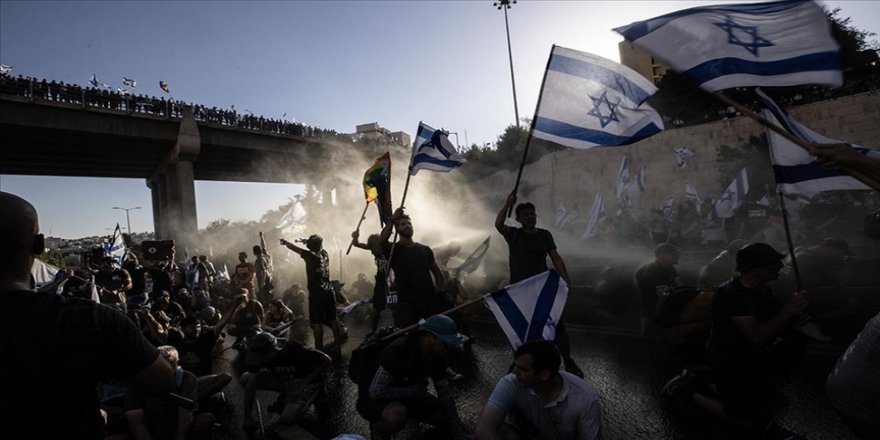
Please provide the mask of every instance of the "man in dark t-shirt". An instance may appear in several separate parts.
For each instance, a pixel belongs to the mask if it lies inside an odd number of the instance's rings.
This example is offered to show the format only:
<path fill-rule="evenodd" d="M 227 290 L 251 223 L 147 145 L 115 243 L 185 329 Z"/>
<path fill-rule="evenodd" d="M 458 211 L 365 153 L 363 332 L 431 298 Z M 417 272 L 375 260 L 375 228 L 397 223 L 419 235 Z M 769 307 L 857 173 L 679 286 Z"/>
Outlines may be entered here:
<path fill-rule="evenodd" d="M 306 241 L 306 249 L 297 246 L 284 239 L 280 240 L 281 244 L 299 255 L 305 263 L 306 269 L 309 306 L 309 321 L 314 334 L 315 346 L 318 350 L 323 349 L 323 325 L 330 326 L 334 333 L 335 342 L 340 342 L 348 337 L 346 333 L 339 322 L 336 309 L 336 302 L 333 287 L 330 281 L 329 257 L 326 251 L 322 248 L 323 240 L 319 235 L 312 235 Z"/>
<path fill-rule="evenodd" d="M 431 248 L 416 242 L 412 239 L 414 230 L 411 219 L 403 213 L 402 208 L 398 208 L 392 216 L 392 221 L 387 224 L 380 235 L 384 254 L 390 255 L 390 267 L 393 273 L 392 277 L 396 290 L 396 303 L 391 305 L 394 325 L 399 328 L 404 328 L 416 323 L 421 319 L 443 311 L 444 305 L 450 303 L 445 291 L 445 280 L 436 262 Z M 399 240 L 394 244 L 389 242 L 392 226 L 398 230 Z"/>
<path fill-rule="evenodd" d="M 295 341 L 286 341 L 276 338 L 269 333 L 263 332 L 248 340 L 245 356 L 245 365 L 247 370 L 240 379 L 244 387 L 244 429 L 249 431 L 255 429 L 257 425 L 251 414 L 257 390 L 269 390 L 281 392 L 279 399 L 283 404 L 280 417 L 281 423 L 296 423 L 307 410 L 317 396 L 323 389 L 322 375 L 331 363 L 330 357 L 318 350 L 309 348 Z"/>
<path fill-rule="evenodd" d="M 376 267 L 375 282 L 373 286 L 371 302 L 373 311 L 371 319 L 371 327 L 373 331 L 377 330 L 381 315 L 381 311 L 385 309 L 388 302 L 388 296 L 392 293 L 389 287 L 388 270 L 388 255 L 384 252 L 379 234 L 371 234 L 368 238 L 366 243 L 359 243 L 359 230 L 352 231 L 352 246 L 369 251 L 372 253 Z"/>
<path fill-rule="evenodd" d="M 115 267 L 115 263 L 112 257 L 106 256 L 101 259 L 101 267 L 95 274 L 95 283 L 98 288 L 100 300 L 102 304 L 110 305 L 117 308 L 123 312 L 126 310 L 126 292 L 132 289 L 132 281 L 130 275 L 126 270 Z"/>
<path fill-rule="evenodd" d="M 646 336 L 647 330 L 655 328 L 651 319 L 654 315 L 658 297 L 667 294 L 682 284 L 675 266 L 679 262 L 680 252 L 674 245 L 667 243 L 660 243 L 654 250 L 655 259 L 651 262 L 646 263 L 639 267 L 635 273 L 635 278 L 642 300 L 642 309 L 641 328 L 642 336 Z"/>
<path fill-rule="evenodd" d="M 96 393 L 99 379 L 114 378 L 126 380 L 135 388 L 151 394 L 161 395 L 173 389 L 173 372 L 170 366 L 125 315 L 106 306 L 82 299 L 65 299 L 53 293 L 37 293 L 29 290 L 30 272 L 34 257 L 45 250 L 44 238 L 38 231 L 37 213 L 29 202 L 8 193 L 0 192 L 0 260 L 0 297 L 4 298 L 4 307 L 0 309 L 0 367 L 2 377 L 13 378 L 5 385 L 0 405 L 0 438 L 16 438 L 26 433 L 29 438 L 52 439 L 99 439 L 103 437 L 103 422 Z"/>
<path fill-rule="evenodd" d="M 572 285 L 564 262 L 558 252 L 551 233 L 547 230 L 536 227 L 537 217 L 535 206 L 531 203 L 521 203 L 515 208 L 516 221 L 521 224 L 520 228 L 504 225 L 507 214 L 517 201 L 516 193 L 511 193 L 496 216 L 495 223 L 495 228 L 504 238 L 508 245 L 509 250 L 510 284 L 512 284 L 541 273 L 547 271 L 546 258 L 549 256 L 554 267 L 568 286 Z M 583 373 L 571 356 L 570 341 L 562 319 L 556 326 L 556 343 L 563 357 L 566 370 L 571 373 L 583 378 Z"/>

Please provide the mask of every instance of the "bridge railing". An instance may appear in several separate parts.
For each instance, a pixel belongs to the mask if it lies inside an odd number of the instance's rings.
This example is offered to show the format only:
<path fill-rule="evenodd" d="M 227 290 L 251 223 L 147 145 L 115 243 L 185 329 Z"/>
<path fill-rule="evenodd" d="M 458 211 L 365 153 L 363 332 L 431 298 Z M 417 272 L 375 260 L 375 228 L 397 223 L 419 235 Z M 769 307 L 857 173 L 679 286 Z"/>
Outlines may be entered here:
<path fill-rule="evenodd" d="M 191 109 L 195 120 L 202 124 L 250 130 L 279 135 L 304 137 L 325 140 L 332 139 L 349 142 L 354 140 L 352 135 L 290 121 L 268 118 L 251 114 L 241 114 L 232 109 L 222 109 L 160 97 L 133 94 L 122 89 L 110 90 L 105 88 L 83 87 L 79 85 L 20 76 L 0 75 L 0 94 L 23 97 L 33 102 L 38 101 L 61 103 L 78 106 L 85 110 L 94 109 L 117 111 L 171 120 L 180 120 L 184 108 Z"/>

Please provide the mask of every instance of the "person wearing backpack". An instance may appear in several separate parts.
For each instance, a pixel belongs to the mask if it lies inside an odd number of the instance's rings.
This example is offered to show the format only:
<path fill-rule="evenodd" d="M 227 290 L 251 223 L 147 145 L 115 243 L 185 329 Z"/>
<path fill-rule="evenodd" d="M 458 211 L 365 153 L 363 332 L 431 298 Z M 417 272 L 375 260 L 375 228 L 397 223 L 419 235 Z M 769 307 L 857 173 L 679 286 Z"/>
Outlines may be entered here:
<path fill-rule="evenodd" d="M 466 438 L 446 376 L 446 358 L 449 347 L 460 346 L 466 338 L 459 333 L 453 320 L 445 315 L 433 315 L 422 321 L 415 332 L 393 340 L 380 353 L 378 367 L 369 386 L 369 404 L 362 406 L 364 416 L 370 422 L 372 439 L 387 439 L 403 429 L 410 419 L 435 426 L 450 438 Z M 434 386 L 437 395 L 430 394 L 427 390 L 429 378 Z"/>

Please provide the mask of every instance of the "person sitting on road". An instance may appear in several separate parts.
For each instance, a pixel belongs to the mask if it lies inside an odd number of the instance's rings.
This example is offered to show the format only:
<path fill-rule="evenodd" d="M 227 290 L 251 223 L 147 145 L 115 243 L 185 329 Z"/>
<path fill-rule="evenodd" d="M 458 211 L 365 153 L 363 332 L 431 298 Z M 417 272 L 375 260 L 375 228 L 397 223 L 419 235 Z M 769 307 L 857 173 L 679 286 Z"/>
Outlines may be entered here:
<path fill-rule="evenodd" d="M 498 382 L 478 420 L 475 433 L 477 440 L 514 439 L 538 439 L 585 440 L 602 438 L 602 425 L 601 404 L 595 392 L 584 380 L 572 374 L 559 370 L 561 357 L 553 342 L 541 340 L 532 340 L 520 346 L 514 353 L 513 372 L 502 377 Z"/>
<path fill-rule="evenodd" d="M 275 330 L 281 326 L 293 320 L 293 312 L 279 299 L 273 299 L 269 304 L 267 309 L 262 319 L 262 329 L 265 331 L 274 333 Z"/>
<path fill-rule="evenodd" d="M 257 299 L 250 299 L 246 289 L 241 289 L 240 293 L 235 300 L 235 304 L 245 304 L 244 308 L 238 309 L 236 305 L 236 311 L 230 318 L 230 323 L 227 331 L 229 335 L 241 338 L 246 338 L 255 335 L 261 331 L 261 320 L 264 313 L 262 304 Z"/>
<path fill-rule="evenodd" d="M 453 320 L 445 315 L 433 315 L 420 323 L 416 332 L 393 341 L 382 350 L 378 369 L 369 388 L 369 414 L 364 414 L 370 422 L 373 439 L 386 439 L 401 431 L 411 418 L 437 427 L 450 437 L 460 438 L 464 433 L 446 375 L 446 360 L 448 347 L 462 345 L 466 338 L 459 333 Z M 428 394 L 427 387 L 429 377 L 433 382 L 437 395 Z"/>
<path fill-rule="evenodd" d="M 325 353 L 305 346 L 296 341 L 280 339 L 267 332 L 262 332 L 248 340 L 245 355 L 246 372 L 241 376 L 241 382 L 244 387 L 244 429 L 251 432 L 257 428 L 257 423 L 253 418 L 253 408 L 257 389 L 277 391 L 281 393 L 276 403 L 281 402 L 280 419 L 282 423 L 297 423 L 323 390 L 322 373 L 331 365 L 331 359 Z"/>

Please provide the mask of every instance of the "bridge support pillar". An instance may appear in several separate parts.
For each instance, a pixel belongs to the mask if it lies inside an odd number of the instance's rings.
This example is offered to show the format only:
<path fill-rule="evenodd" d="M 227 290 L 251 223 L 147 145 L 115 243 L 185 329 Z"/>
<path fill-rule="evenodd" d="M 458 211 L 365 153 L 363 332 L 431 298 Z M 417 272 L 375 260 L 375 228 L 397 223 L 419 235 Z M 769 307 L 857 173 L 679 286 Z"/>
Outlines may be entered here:
<path fill-rule="evenodd" d="M 197 242 L 198 227 L 195 197 L 193 163 L 197 158 L 200 151 L 200 137 L 197 126 L 191 112 L 187 110 L 183 114 L 176 144 L 147 181 L 147 185 L 151 190 L 154 219 L 154 228 L 157 239 L 174 239 L 179 254 L 184 247 Z"/>

